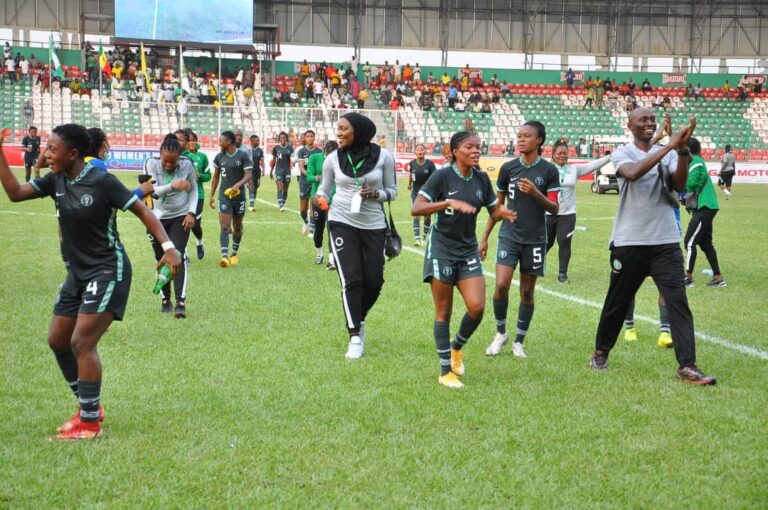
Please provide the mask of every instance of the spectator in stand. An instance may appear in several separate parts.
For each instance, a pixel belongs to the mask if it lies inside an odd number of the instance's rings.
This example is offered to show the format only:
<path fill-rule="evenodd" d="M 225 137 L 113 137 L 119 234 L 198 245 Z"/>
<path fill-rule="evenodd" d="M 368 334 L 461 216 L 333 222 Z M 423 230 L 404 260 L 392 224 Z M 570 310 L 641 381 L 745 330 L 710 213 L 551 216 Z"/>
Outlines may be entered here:
<path fill-rule="evenodd" d="M 763 84 L 760 78 L 755 78 L 754 80 L 753 87 L 753 91 L 756 95 L 761 93 Z"/>
<path fill-rule="evenodd" d="M 723 92 L 727 95 L 728 95 L 731 89 L 731 85 L 730 85 L 728 80 L 726 79 L 724 84 L 722 88 Z"/>
<path fill-rule="evenodd" d="M 481 152 L 481 155 L 486 156 L 489 154 L 489 147 L 486 141 L 484 140 L 482 140 L 480 148 Z"/>
<path fill-rule="evenodd" d="M 440 80 L 443 85 L 447 85 L 452 82 L 451 81 L 451 80 L 447 73 L 444 73 L 441 78 Z"/>
<path fill-rule="evenodd" d="M 332 85 L 332 77 L 334 73 L 336 70 L 333 64 L 328 64 L 324 69 L 326 84 L 329 90 L 331 89 Z"/>
<path fill-rule="evenodd" d="M 589 105 L 589 107 L 593 107 L 595 106 L 594 102 L 595 98 L 595 87 L 590 84 L 586 89 L 586 98 L 585 103 L 583 109 L 586 109 Z"/>
<path fill-rule="evenodd" d="M 8 79 L 12 82 L 16 82 L 15 65 L 15 60 L 10 56 L 5 59 L 6 75 Z"/>
<path fill-rule="evenodd" d="M 703 97 L 702 95 L 703 93 L 703 89 L 700 83 L 698 83 L 696 87 L 693 90 L 693 97 L 697 100 Z"/>
<path fill-rule="evenodd" d="M 635 91 L 635 90 L 637 86 L 635 82 L 634 81 L 633 77 L 630 77 L 627 83 L 629 90 L 633 95 Z"/>
<path fill-rule="evenodd" d="M 399 60 L 396 60 L 395 64 L 392 66 L 391 73 L 392 80 L 397 83 L 401 81 L 403 79 L 402 76 L 402 67 L 399 63 Z"/>
<path fill-rule="evenodd" d="M 449 89 L 447 99 L 448 97 L 448 104 L 449 108 L 455 109 L 458 93 L 456 87 L 452 82 Z"/>
<path fill-rule="evenodd" d="M 646 93 L 650 93 L 652 92 L 652 88 L 648 79 L 646 77 L 642 83 L 641 90 Z"/>
<path fill-rule="evenodd" d="M 340 76 L 339 71 L 332 67 L 329 68 L 332 69 L 330 80 L 330 88 L 329 92 L 332 96 L 335 94 L 338 96 L 340 92 L 341 77 Z"/>
<path fill-rule="evenodd" d="M 12 57 L 12 48 L 9 43 L 10 42 L 6 41 L 5 44 L 3 51 L 3 58 L 4 62 L 7 59 Z"/>
<path fill-rule="evenodd" d="M 361 86 L 358 78 L 355 76 L 350 84 L 349 88 L 351 97 L 356 103 L 358 108 L 363 109 L 363 100 L 360 99 Z"/>
<path fill-rule="evenodd" d="M 454 105 L 454 110 L 458 112 L 464 112 L 466 108 L 466 105 L 463 98 L 460 98 Z"/>
<path fill-rule="evenodd" d="M 686 97 L 694 97 L 694 88 L 692 84 L 693 83 L 689 83 L 686 89 L 685 94 Z"/>
<path fill-rule="evenodd" d="M 748 96 L 747 93 L 747 89 L 744 87 L 739 86 L 738 90 L 738 94 L 736 100 L 738 101 L 745 102 Z"/>
<path fill-rule="evenodd" d="M 417 62 L 416 64 L 413 71 L 413 81 L 415 84 L 420 85 L 421 83 L 421 72 L 422 72 L 421 68 Z"/>
<path fill-rule="evenodd" d="M 628 82 L 622 82 L 622 84 L 620 88 L 619 87 L 619 92 L 622 96 L 626 96 L 630 94 L 630 89 L 627 83 Z"/>
<path fill-rule="evenodd" d="M 569 68 L 565 76 L 566 83 L 568 90 L 573 91 L 573 89 L 575 78 L 575 74 L 572 69 L 573 68 Z"/>
<path fill-rule="evenodd" d="M 22 56 L 19 62 L 19 70 L 21 79 L 25 81 L 28 80 L 29 76 L 29 62 Z"/>
<path fill-rule="evenodd" d="M 323 79 L 317 79 L 313 84 L 313 92 L 315 100 L 316 105 L 321 105 L 323 101 L 324 90 Z"/>
<path fill-rule="evenodd" d="M 466 93 L 469 89 L 469 74 L 463 74 L 461 78 L 461 91 Z"/>
<path fill-rule="evenodd" d="M 408 62 L 402 72 L 402 81 L 404 82 L 408 82 L 412 81 L 413 77 L 413 70 L 410 65 Z"/>
<path fill-rule="evenodd" d="M 747 75 L 744 75 L 739 81 L 737 86 L 738 86 L 739 89 L 746 89 L 748 85 L 748 82 Z"/>
<path fill-rule="evenodd" d="M 510 141 L 506 148 L 506 155 L 509 157 L 513 157 L 515 153 L 515 145 L 514 140 L 510 140 Z"/>
<path fill-rule="evenodd" d="M 371 67 L 368 61 L 366 61 L 366 62 L 363 66 L 362 73 L 363 71 L 364 84 L 362 85 L 367 86 L 370 84 L 371 72 Z"/>
<path fill-rule="evenodd" d="M 41 93 L 50 92 L 50 75 L 48 70 L 48 66 L 45 66 L 41 71 L 39 75 L 39 79 L 41 84 Z"/>
<path fill-rule="evenodd" d="M 300 75 L 303 79 L 307 80 L 306 79 L 310 74 L 310 66 L 307 61 L 305 58 L 300 66 Z"/>

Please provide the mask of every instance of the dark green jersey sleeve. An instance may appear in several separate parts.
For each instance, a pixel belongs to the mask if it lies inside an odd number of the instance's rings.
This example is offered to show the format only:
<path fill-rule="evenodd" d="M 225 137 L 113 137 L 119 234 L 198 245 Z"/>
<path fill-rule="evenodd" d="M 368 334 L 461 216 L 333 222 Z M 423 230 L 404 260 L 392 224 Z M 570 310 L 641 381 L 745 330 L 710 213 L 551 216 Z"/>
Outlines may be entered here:
<path fill-rule="evenodd" d="M 40 198 L 43 198 L 49 196 L 53 196 L 55 188 L 54 182 L 55 174 L 52 172 L 50 172 L 45 175 L 41 177 L 35 178 L 34 180 L 30 181 L 30 185 L 36 190 Z"/>

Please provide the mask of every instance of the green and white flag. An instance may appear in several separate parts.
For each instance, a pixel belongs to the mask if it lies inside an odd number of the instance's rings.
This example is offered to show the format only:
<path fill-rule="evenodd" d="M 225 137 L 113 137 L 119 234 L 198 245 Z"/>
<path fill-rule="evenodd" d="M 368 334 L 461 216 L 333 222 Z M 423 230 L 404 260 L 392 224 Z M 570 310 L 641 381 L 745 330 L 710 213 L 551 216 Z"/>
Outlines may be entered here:
<path fill-rule="evenodd" d="M 179 50 L 180 72 L 180 79 L 181 87 L 183 91 L 187 92 L 187 94 L 191 94 L 191 87 L 186 68 L 185 67 L 183 57 L 182 47 L 180 44 Z"/>
<path fill-rule="evenodd" d="M 52 63 L 51 76 L 54 77 L 63 78 L 64 74 L 61 67 L 61 63 L 55 49 L 52 34 L 49 38 L 50 58 Z"/>

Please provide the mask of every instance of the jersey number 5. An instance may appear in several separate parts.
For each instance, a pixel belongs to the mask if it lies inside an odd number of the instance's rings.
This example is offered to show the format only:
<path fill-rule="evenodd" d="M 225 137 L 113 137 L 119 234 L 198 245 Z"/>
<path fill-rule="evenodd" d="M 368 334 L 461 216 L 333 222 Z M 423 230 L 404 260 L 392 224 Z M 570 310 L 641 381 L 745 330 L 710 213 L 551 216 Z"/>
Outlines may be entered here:
<path fill-rule="evenodd" d="M 533 261 L 534 264 L 538 264 L 542 262 L 542 248 L 540 247 L 536 247 L 532 249 Z"/>
<path fill-rule="evenodd" d="M 508 187 L 508 194 L 509 200 L 514 200 L 515 197 L 516 183 L 510 183 Z"/>

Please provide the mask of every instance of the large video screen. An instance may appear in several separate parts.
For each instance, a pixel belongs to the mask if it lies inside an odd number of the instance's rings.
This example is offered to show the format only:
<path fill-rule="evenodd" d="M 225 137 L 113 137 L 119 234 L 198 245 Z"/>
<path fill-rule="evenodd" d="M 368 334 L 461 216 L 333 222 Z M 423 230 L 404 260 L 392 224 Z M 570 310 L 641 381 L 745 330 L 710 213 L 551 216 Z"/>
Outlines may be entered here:
<path fill-rule="evenodd" d="M 253 41 L 253 0 L 228 0 L 221 2 L 206 0 L 115 0 L 115 38 L 142 41 L 159 41 L 190 42 L 221 45 L 251 45 Z"/>

